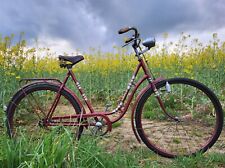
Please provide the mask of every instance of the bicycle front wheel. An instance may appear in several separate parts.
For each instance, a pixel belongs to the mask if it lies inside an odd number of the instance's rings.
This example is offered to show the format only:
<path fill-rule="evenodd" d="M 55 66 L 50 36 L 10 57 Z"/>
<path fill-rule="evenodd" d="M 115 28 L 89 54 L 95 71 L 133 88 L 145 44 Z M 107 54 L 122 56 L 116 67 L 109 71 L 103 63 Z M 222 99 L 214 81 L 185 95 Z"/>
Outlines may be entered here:
<path fill-rule="evenodd" d="M 36 139 L 40 137 L 47 132 L 53 128 L 45 126 L 43 121 L 45 120 L 50 109 L 52 105 L 56 95 L 59 89 L 59 85 L 44 82 L 40 83 L 32 84 L 28 86 L 23 88 L 16 93 L 10 102 L 7 108 L 7 121 L 6 123 L 8 131 L 9 136 L 16 138 L 19 136 L 29 135 L 25 137 Z M 80 113 L 81 111 L 80 107 L 76 101 L 70 93 L 63 89 L 60 94 L 61 94 L 59 101 L 54 111 L 53 117 L 58 116 L 71 115 Z M 75 128 L 71 131 L 75 131 L 76 137 L 79 138 L 83 130 L 82 126 L 75 129 Z M 60 125 L 60 123 L 57 124 Z"/>
<path fill-rule="evenodd" d="M 162 109 L 157 100 L 152 89 L 148 89 L 142 96 L 137 105 L 135 119 L 137 130 L 140 137 L 147 147 L 159 154 L 165 157 L 174 158 L 172 157 L 194 155 L 198 152 L 204 152 L 214 144 L 218 138 L 222 130 L 223 124 L 223 111 L 220 102 L 212 91 L 204 85 L 194 80 L 183 78 L 175 78 L 173 79 L 169 79 L 156 84 L 156 88 L 158 89 L 161 99 L 166 109 L 166 114 Z"/>

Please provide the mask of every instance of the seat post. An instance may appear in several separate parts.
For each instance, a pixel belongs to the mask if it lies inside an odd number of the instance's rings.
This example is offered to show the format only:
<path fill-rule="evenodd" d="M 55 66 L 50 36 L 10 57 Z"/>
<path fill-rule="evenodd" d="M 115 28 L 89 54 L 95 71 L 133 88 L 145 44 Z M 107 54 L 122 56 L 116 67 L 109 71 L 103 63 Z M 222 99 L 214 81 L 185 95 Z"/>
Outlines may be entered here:
<path fill-rule="evenodd" d="M 74 65 L 70 64 L 66 64 L 66 69 L 67 67 L 68 71 L 72 70 L 72 66 Z"/>

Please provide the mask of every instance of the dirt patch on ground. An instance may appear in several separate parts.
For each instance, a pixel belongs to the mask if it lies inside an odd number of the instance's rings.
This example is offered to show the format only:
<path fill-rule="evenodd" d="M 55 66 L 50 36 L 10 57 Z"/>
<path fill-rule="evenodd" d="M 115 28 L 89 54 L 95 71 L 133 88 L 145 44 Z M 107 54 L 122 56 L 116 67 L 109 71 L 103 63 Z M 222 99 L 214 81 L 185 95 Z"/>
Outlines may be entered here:
<path fill-rule="evenodd" d="M 106 147 L 107 151 L 112 152 L 119 148 L 123 150 L 130 151 L 134 150 L 141 147 L 148 148 L 142 143 L 140 144 L 137 140 L 133 132 L 130 119 L 130 118 L 126 116 L 122 119 L 121 123 L 122 122 L 120 126 L 115 128 L 113 128 L 112 132 L 109 133 L 103 137 L 103 141 L 101 143 Z M 207 151 L 208 152 L 225 153 L 225 128 L 224 128 L 218 140 L 214 145 L 212 148 Z"/>

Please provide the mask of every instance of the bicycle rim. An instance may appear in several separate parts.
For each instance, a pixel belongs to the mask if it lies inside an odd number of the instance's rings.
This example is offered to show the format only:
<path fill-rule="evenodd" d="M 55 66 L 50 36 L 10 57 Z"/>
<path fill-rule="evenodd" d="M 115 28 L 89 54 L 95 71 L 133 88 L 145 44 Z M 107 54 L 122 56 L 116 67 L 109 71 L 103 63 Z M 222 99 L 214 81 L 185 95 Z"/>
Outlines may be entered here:
<path fill-rule="evenodd" d="M 20 90 L 12 100 L 8 107 L 7 114 L 7 119 L 8 117 L 7 123 L 10 136 L 17 138 L 27 134 L 29 138 L 34 139 L 38 139 L 43 136 L 50 131 L 54 129 L 58 132 L 62 131 L 64 129 L 60 129 L 62 124 L 58 123 L 59 127 L 55 128 L 51 126 L 46 127 L 43 122 L 46 118 L 48 112 L 52 105 L 58 90 L 58 86 L 47 84 L 41 84 L 37 85 L 33 85 L 24 89 Z M 61 93 L 60 99 L 52 117 L 56 116 L 73 115 L 80 112 L 80 108 L 79 107 L 70 94 L 63 90 Z M 75 134 L 76 136 L 80 136 L 81 132 L 82 132 L 81 128 L 74 127 L 70 127 L 71 132 Z M 72 119 L 69 119 L 68 122 L 72 121 Z"/>
<path fill-rule="evenodd" d="M 215 95 L 205 86 L 193 80 L 181 78 L 182 79 L 172 79 L 168 81 L 171 91 L 167 90 L 165 81 L 157 85 L 161 98 L 165 106 L 167 112 L 172 118 L 168 117 L 162 110 L 155 96 L 150 96 L 154 93 L 150 89 L 148 93 L 144 94 L 138 105 L 137 110 L 138 114 L 136 120 L 137 129 L 140 136 L 144 143 L 152 150 L 161 155 L 166 157 L 187 156 L 195 154 L 198 152 L 204 152 L 214 144 L 218 138 L 221 132 L 223 123 L 223 114 L 221 106 Z M 179 119 L 177 121 L 173 118 Z"/>

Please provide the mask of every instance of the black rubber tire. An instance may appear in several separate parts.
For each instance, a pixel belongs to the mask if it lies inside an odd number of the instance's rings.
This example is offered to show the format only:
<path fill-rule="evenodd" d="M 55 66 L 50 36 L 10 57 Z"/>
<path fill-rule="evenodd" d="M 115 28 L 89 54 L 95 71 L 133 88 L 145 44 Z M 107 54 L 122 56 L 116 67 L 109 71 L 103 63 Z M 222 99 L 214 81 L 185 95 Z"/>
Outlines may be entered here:
<path fill-rule="evenodd" d="M 183 78 L 174 78 L 170 79 L 164 80 L 156 84 L 156 88 L 158 89 L 162 87 L 165 87 L 167 81 L 170 84 L 180 84 L 189 85 L 201 90 L 201 92 L 205 93 L 206 97 L 208 97 L 214 107 L 216 116 L 216 123 L 214 129 L 214 133 L 208 143 L 208 140 L 206 144 L 192 153 L 182 154 L 181 156 L 188 156 L 195 155 L 199 152 L 203 153 L 207 151 L 216 142 L 220 135 L 223 127 L 223 118 L 224 120 L 222 107 L 218 99 L 214 93 L 207 87 L 201 83 L 197 81 L 191 79 Z M 154 96 L 153 91 L 150 87 L 141 97 L 136 107 L 135 116 L 135 122 L 137 131 L 141 139 L 149 149 L 150 149 L 156 153 L 164 157 L 170 158 L 174 158 L 180 156 L 172 153 L 164 152 L 166 151 L 161 148 L 157 147 L 152 143 L 150 141 L 151 137 L 149 137 L 149 140 L 145 135 L 145 133 L 142 127 L 142 112 L 145 104 L 148 98 L 153 95 Z"/>
<path fill-rule="evenodd" d="M 20 89 L 12 98 L 8 106 L 7 107 L 6 114 L 7 116 L 6 121 L 7 131 L 8 135 L 12 138 L 14 137 L 13 132 L 13 120 L 14 114 L 16 110 L 17 106 L 25 97 L 31 93 L 33 93 L 36 91 L 45 90 L 49 90 L 57 93 L 59 89 L 59 87 L 57 84 L 51 83 L 42 82 L 38 82 L 38 83 L 31 84 Z M 81 112 L 81 108 L 78 103 L 71 94 L 67 91 L 63 89 L 61 92 L 61 94 L 65 99 L 69 101 L 69 102 L 73 107 L 77 115 L 78 114 Z M 76 135 L 76 139 L 78 139 L 79 140 L 81 135 L 83 131 L 83 126 L 80 126 Z"/>

